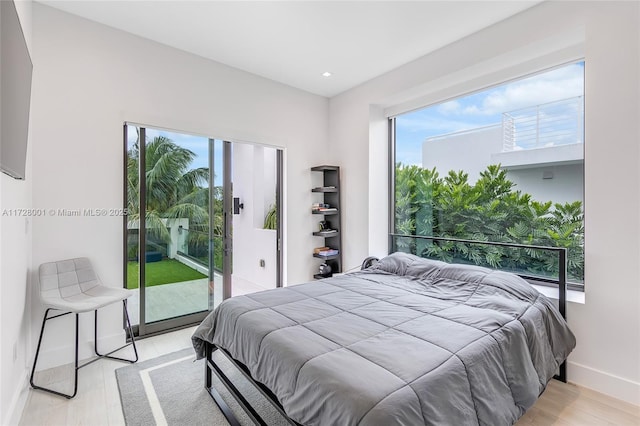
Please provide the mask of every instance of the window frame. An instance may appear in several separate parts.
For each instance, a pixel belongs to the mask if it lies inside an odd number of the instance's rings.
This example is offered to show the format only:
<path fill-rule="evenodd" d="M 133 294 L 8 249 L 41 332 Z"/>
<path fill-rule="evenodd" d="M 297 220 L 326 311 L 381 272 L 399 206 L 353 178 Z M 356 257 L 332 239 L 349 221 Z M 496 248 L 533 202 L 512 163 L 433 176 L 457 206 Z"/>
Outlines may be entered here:
<path fill-rule="evenodd" d="M 396 135 L 396 118 L 401 115 L 435 106 L 464 97 L 485 91 L 513 82 L 525 79 L 576 63 L 584 62 L 584 74 L 586 75 L 587 62 L 585 58 L 581 57 L 546 67 L 530 73 L 525 73 L 491 84 L 451 96 L 447 98 L 425 103 L 421 106 L 412 105 L 412 107 L 404 111 L 395 110 L 392 114 L 387 114 L 388 138 L 388 227 L 388 243 L 387 251 L 389 252 L 394 245 L 395 227 L 395 211 L 396 205 L 395 192 L 396 150 L 397 146 Z M 582 127 L 583 143 L 582 150 L 583 154 L 581 167 L 583 179 L 582 191 L 583 199 L 582 203 L 583 225 L 586 231 L 585 220 L 586 216 L 585 181 L 585 168 L 586 156 L 585 143 L 587 138 L 586 131 L 586 111 L 587 99 L 585 83 L 583 78 L 583 114 Z M 532 284 L 546 287 L 557 288 L 559 283 L 542 278 L 538 279 L 536 277 L 526 276 L 526 280 Z M 568 281 L 568 276 L 566 286 L 567 290 L 575 291 L 584 293 L 586 286 L 586 273 L 582 284 Z"/>

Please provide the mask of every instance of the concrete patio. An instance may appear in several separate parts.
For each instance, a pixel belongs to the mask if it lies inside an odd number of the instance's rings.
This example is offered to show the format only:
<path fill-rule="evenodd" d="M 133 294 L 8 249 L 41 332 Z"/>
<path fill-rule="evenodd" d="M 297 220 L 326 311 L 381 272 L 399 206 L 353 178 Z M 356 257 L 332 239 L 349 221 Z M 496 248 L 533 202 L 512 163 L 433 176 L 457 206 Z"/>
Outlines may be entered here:
<path fill-rule="evenodd" d="M 146 322 L 149 323 L 179 316 L 208 310 L 208 279 L 201 279 L 153 286 L 146 288 Z M 238 277 L 232 277 L 232 297 L 266 290 L 269 288 Z M 134 289 L 134 295 L 128 300 L 128 309 L 132 325 L 139 324 L 139 306 L 140 300 L 139 289 Z M 216 272 L 214 276 L 214 305 L 217 306 L 222 300 L 222 276 Z"/>

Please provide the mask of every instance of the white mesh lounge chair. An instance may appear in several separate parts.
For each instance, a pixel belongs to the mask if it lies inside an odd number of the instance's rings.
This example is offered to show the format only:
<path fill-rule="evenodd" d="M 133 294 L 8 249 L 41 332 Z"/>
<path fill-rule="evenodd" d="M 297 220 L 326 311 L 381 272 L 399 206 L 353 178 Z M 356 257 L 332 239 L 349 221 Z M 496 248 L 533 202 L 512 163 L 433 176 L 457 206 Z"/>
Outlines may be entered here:
<path fill-rule="evenodd" d="M 79 369 L 103 357 L 133 363 L 138 360 L 138 355 L 127 310 L 127 298 L 131 296 L 133 292 L 122 288 L 105 287 L 95 273 L 88 258 L 78 258 L 42 264 L 39 269 L 40 293 L 40 299 L 46 309 L 44 316 L 30 379 L 31 387 L 45 391 L 71 399 L 77 394 L 78 373 Z M 46 322 L 51 319 L 66 315 L 71 313 L 75 313 L 75 356 L 74 389 L 73 394 L 66 394 L 55 390 L 42 387 L 34 384 L 34 376 Z M 128 334 L 132 341 L 104 355 L 100 354 L 97 347 L 97 331 L 98 309 L 116 302 L 123 302 Z M 78 366 L 78 325 L 79 313 L 94 311 L 94 351 L 98 357 Z M 132 345 L 136 359 L 131 360 L 110 356 L 115 352 Z M 49 317 L 48 313 L 52 310 L 62 311 L 62 313 Z"/>

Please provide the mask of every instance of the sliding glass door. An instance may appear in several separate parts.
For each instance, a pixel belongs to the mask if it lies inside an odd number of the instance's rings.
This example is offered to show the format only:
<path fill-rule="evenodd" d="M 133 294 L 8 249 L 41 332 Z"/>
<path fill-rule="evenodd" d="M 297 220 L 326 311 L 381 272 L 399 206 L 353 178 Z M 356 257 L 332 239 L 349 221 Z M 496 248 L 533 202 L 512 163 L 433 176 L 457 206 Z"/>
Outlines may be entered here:
<path fill-rule="evenodd" d="M 126 160 L 126 202 L 128 213 L 126 220 L 126 287 L 138 290 L 131 304 L 132 318 L 137 319 L 139 335 L 148 334 L 193 323 L 203 319 L 213 307 L 217 277 L 215 271 L 216 254 L 221 252 L 215 237 L 221 233 L 221 189 L 216 187 L 214 164 L 215 140 L 127 124 L 125 130 L 127 147 Z"/>
<path fill-rule="evenodd" d="M 225 298 L 281 285 L 280 273 L 282 260 L 280 220 L 282 152 L 277 149 L 248 144 L 241 144 L 125 123 L 125 174 L 124 203 L 129 213 L 124 220 L 125 286 L 136 291 L 129 304 L 130 315 L 139 335 L 146 335 L 199 322 Z M 234 257 L 234 230 L 237 238 L 237 250 Z M 238 196 L 233 193 L 234 180 L 238 182 L 237 187 Z"/>

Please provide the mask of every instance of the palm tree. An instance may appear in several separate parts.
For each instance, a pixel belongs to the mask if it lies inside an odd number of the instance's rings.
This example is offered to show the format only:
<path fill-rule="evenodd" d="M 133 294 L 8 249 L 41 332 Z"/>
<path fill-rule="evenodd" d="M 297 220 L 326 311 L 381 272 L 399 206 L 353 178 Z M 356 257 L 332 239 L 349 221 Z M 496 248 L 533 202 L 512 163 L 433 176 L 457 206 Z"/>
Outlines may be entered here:
<path fill-rule="evenodd" d="M 189 229 L 196 232 L 188 234 L 194 243 L 203 239 L 208 241 L 209 221 L 208 207 L 209 203 L 209 189 L 207 185 L 209 177 L 209 169 L 205 167 L 190 169 L 191 164 L 196 156 L 193 152 L 176 144 L 170 139 L 164 136 L 158 136 L 146 143 L 145 159 L 146 189 L 146 230 L 149 236 L 166 243 L 172 242 L 169 230 L 171 219 L 184 218 L 189 219 Z M 139 203 L 139 141 L 137 141 L 127 153 L 127 178 L 129 218 L 129 228 L 136 228 L 140 218 Z"/>

